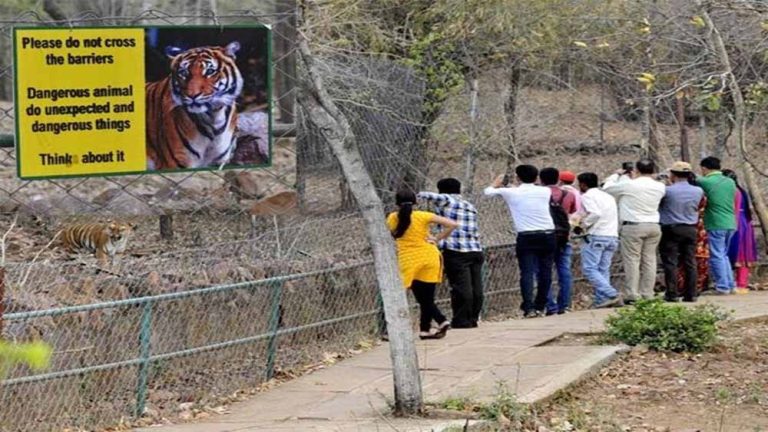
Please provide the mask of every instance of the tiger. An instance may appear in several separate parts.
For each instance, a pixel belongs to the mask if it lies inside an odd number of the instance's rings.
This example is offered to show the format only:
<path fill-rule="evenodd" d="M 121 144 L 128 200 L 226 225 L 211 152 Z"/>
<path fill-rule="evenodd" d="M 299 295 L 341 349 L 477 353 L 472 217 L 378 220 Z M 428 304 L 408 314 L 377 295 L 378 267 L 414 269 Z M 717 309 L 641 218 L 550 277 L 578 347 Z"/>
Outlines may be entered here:
<path fill-rule="evenodd" d="M 165 54 L 171 61 L 169 75 L 162 80 L 146 84 L 146 112 L 147 170 L 198 168 L 216 166 L 221 168 L 229 162 L 235 150 L 237 120 L 236 101 L 242 92 L 243 78 L 236 64 L 236 53 L 240 48 L 240 42 L 234 41 L 223 47 L 219 46 L 198 47 L 185 50 L 171 46 L 166 47 Z"/>
<path fill-rule="evenodd" d="M 128 238 L 137 228 L 136 224 L 124 222 L 116 222 L 111 220 L 104 223 L 99 222 L 75 224 L 66 227 L 60 232 L 59 237 L 61 243 L 70 253 L 81 252 L 94 253 L 101 264 L 107 264 L 107 256 L 113 261 L 116 254 L 124 252 L 128 242 Z"/>

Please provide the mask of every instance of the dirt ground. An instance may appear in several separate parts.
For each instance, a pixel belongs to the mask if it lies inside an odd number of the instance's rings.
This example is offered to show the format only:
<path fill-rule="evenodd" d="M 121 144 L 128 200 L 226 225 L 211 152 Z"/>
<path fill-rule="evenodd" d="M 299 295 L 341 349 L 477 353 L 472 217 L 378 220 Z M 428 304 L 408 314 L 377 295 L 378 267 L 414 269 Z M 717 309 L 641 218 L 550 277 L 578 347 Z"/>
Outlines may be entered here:
<path fill-rule="evenodd" d="M 539 417 L 554 431 L 576 430 L 583 431 L 644 431 L 715 432 L 768 431 L 768 319 L 725 324 L 721 343 L 711 352 L 700 354 L 666 354 L 638 349 L 632 351 L 602 370 L 600 374 L 539 410 Z"/>

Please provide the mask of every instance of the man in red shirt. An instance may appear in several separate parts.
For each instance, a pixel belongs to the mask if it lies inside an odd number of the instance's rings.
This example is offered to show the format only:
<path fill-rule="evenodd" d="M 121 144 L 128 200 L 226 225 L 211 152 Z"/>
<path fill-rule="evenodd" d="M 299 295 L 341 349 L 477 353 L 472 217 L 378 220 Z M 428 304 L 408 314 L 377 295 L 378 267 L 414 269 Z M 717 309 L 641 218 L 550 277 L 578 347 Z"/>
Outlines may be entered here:
<path fill-rule="evenodd" d="M 571 270 L 572 248 L 570 242 L 566 241 L 565 243 L 559 245 L 555 252 L 555 257 L 554 262 L 557 273 L 559 290 L 556 296 L 553 288 L 550 290 L 547 307 L 546 315 L 562 314 L 567 312 L 571 306 L 572 276 Z M 577 212 L 576 195 L 561 188 L 558 184 L 560 180 L 560 172 L 555 168 L 550 167 L 541 170 L 539 176 L 541 184 L 551 189 L 551 206 L 560 206 L 569 217 Z"/>

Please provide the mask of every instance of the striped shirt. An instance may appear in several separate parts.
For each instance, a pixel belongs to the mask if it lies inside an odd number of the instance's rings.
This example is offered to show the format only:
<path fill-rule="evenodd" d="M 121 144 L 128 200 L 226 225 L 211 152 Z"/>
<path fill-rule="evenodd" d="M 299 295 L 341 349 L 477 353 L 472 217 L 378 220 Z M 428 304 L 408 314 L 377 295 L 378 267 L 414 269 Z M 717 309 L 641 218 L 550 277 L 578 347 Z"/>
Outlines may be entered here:
<path fill-rule="evenodd" d="M 451 234 L 449 238 L 440 243 L 440 247 L 444 249 L 460 252 L 482 252 L 482 247 L 479 240 L 478 217 L 476 208 L 457 194 L 443 194 L 428 192 L 420 192 L 417 197 L 434 205 L 436 214 L 455 221 L 460 225 Z"/>

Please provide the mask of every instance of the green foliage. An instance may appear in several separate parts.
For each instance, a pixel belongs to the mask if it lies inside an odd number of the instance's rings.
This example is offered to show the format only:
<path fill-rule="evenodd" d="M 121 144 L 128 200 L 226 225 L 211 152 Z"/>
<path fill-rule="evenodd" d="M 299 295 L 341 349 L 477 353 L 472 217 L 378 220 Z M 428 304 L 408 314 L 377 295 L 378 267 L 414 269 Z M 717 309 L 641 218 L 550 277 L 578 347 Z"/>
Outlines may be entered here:
<path fill-rule="evenodd" d="M 51 348 L 46 344 L 42 342 L 35 342 L 23 344 L 16 344 L 0 341 L 0 377 L 4 376 L 7 371 L 13 366 L 17 364 L 25 364 L 31 368 L 37 370 L 45 369 L 49 365 L 52 352 Z"/>
<path fill-rule="evenodd" d="M 440 403 L 440 407 L 447 410 L 456 411 L 465 411 L 472 410 L 475 405 L 470 398 L 466 397 L 453 397 L 447 399 Z"/>
<path fill-rule="evenodd" d="M 727 318 L 727 313 L 712 305 L 702 305 L 690 308 L 679 305 L 670 305 L 659 299 L 639 301 L 634 308 L 621 309 L 615 314 L 610 316 L 606 319 L 607 335 L 611 339 L 620 341 L 630 345 L 646 345 L 653 349 L 660 351 L 688 352 L 700 352 L 709 348 L 716 342 L 718 330 L 717 323 L 722 320 Z"/>
<path fill-rule="evenodd" d="M 497 421 L 511 421 L 517 423 L 522 422 L 531 416 L 527 406 L 518 402 L 515 395 L 511 392 L 503 382 L 497 383 L 497 393 L 493 401 L 489 404 L 481 405 L 478 410 L 482 419 Z"/>

